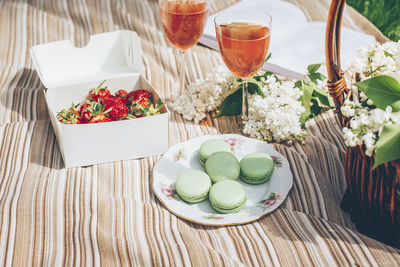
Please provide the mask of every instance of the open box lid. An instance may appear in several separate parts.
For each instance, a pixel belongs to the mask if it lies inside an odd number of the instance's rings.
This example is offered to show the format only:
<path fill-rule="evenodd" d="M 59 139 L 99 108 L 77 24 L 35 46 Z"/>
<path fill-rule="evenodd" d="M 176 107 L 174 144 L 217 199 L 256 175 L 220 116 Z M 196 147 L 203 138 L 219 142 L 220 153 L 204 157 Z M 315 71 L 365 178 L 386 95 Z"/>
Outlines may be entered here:
<path fill-rule="evenodd" d="M 142 51 L 139 38 L 135 32 L 126 30 L 91 35 L 88 45 L 82 48 L 74 47 L 70 40 L 59 41 L 50 43 L 33 46 L 30 50 L 31 56 L 38 74 L 42 82 L 46 88 L 52 88 L 97 80 L 102 80 L 126 75 L 134 73 L 142 73 L 143 67 L 141 55 Z"/>

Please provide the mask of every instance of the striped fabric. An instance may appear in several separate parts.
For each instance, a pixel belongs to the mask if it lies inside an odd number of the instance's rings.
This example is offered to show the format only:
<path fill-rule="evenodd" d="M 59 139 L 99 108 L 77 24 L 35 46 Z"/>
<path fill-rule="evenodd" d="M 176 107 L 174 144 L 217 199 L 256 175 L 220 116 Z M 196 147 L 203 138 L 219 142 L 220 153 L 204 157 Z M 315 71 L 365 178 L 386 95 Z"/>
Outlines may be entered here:
<path fill-rule="evenodd" d="M 64 169 L 60 152 L 47 113 L 41 84 L 27 52 L 31 45 L 71 38 L 77 46 L 82 46 L 87 42 L 89 34 L 121 29 L 135 30 L 141 38 L 144 52 L 145 75 L 166 100 L 178 94 L 178 53 L 167 44 L 160 27 L 157 1 L 128 0 L 2 0 L 0 7 L 0 266 L 94 266 L 273 266 L 400 266 L 399 251 L 357 233 L 346 214 L 338 207 L 345 188 L 343 165 L 344 146 L 336 120 L 330 111 L 308 123 L 309 135 L 306 145 L 295 144 L 291 146 L 276 144 L 276 149 L 289 159 L 294 177 L 294 186 L 282 208 L 256 222 L 241 226 L 223 227 L 207 227 L 182 220 L 169 213 L 155 197 L 151 189 L 151 171 L 159 157 L 151 157 L 138 160 L 121 161 L 81 168 Z M 199 125 L 183 120 L 182 116 L 172 112 L 170 124 L 170 145 L 204 134 L 227 133 L 239 133 L 239 121 L 235 118 L 213 119 L 211 115 Z M 212 67 L 222 63 L 218 53 L 197 45 L 189 56 L 190 80 L 202 77 Z M 308 0 L 291 0 L 303 8 L 309 18 L 315 20 L 325 20 L 328 6 L 328 0 L 313 1 L 312 6 Z M 345 26 L 369 32 L 384 40 L 381 34 L 352 9 L 346 9 Z M 214 11 L 229 4 L 229 0 L 215 0 L 209 4 Z"/>

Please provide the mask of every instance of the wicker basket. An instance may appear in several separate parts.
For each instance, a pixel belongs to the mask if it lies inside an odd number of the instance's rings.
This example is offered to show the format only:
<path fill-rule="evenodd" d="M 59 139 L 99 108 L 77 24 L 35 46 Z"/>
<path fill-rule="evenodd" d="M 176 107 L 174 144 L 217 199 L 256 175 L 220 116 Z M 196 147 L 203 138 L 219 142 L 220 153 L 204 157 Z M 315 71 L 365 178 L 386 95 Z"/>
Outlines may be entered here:
<path fill-rule="evenodd" d="M 351 213 L 351 218 L 360 232 L 393 246 L 400 248 L 400 161 L 394 161 L 380 166 L 373 170 L 374 156 L 370 157 L 366 155 L 363 147 L 352 148 L 348 147 L 346 151 L 345 164 L 347 184 L 347 189 L 342 201 L 341 205 L 343 209 Z M 332 0 L 327 22 L 326 39 L 326 59 L 328 75 L 328 87 L 335 104 L 335 112 L 343 126 L 349 122 L 341 114 L 340 109 L 345 99 L 352 99 L 351 91 L 347 87 L 344 79 L 344 75 L 340 65 L 340 29 L 345 0 Z"/>

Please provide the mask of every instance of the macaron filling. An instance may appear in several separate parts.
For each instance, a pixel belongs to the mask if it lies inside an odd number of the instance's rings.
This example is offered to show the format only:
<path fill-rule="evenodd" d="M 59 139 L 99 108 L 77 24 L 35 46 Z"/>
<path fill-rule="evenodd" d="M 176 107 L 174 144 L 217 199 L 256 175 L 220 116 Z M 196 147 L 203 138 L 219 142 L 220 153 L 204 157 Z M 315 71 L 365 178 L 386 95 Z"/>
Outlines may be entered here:
<path fill-rule="evenodd" d="M 242 175 L 240 175 L 240 179 L 245 182 L 249 184 L 257 185 L 258 184 L 264 183 L 268 181 L 269 181 L 272 176 L 272 175 L 267 176 L 262 178 L 261 180 L 261 178 L 255 179 L 251 177 L 246 177 Z"/>
<path fill-rule="evenodd" d="M 205 167 L 205 164 L 206 162 L 208 160 L 200 155 L 199 156 L 199 160 L 202 167 Z"/>
<path fill-rule="evenodd" d="M 226 214 L 231 213 L 235 213 L 240 211 L 243 207 L 245 202 L 242 203 L 242 204 L 235 208 L 231 208 L 227 209 L 220 207 L 219 207 L 215 204 L 213 205 L 212 203 L 213 208 L 217 211 L 221 213 L 225 213 Z"/>

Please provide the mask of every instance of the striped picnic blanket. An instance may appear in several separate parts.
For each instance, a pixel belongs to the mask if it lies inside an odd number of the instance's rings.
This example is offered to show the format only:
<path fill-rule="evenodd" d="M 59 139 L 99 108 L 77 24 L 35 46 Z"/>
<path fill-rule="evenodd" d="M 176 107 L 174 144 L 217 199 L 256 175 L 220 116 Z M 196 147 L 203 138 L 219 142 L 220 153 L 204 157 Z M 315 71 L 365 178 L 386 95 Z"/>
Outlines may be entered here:
<path fill-rule="evenodd" d="M 339 206 L 345 187 L 343 165 L 344 143 L 336 120 L 332 112 L 325 113 L 308 124 L 308 136 L 306 146 L 296 143 L 291 146 L 276 144 L 275 148 L 289 160 L 294 178 L 294 185 L 287 199 L 280 209 L 256 222 L 240 226 L 210 227 L 199 225 L 180 219 L 168 212 L 151 191 L 151 171 L 159 156 L 135 160 L 121 161 L 81 168 L 64 169 L 61 155 L 48 117 L 41 83 L 32 65 L 28 51 L 32 45 L 71 38 L 77 46 L 84 46 L 90 34 L 121 29 L 134 30 L 140 35 L 144 52 L 145 76 L 166 100 L 178 94 L 178 52 L 167 44 L 160 26 L 157 0 L 1 0 L 0 8 L 0 266 L 58 266 L 62 265 L 147 266 L 269 266 L 273 265 L 292 266 L 391 266 L 400 265 L 399 251 L 359 234 Z M 240 121 L 233 117 L 214 119 L 211 115 L 199 125 L 186 121 L 178 113 L 171 112 L 170 125 L 170 146 L 203 134 L 240 133 Z M 197 45 L 190 55 L 190 80 L 203 77 L 212 67 L 222 63 L 218 53 Z M 344 26 L 374 34 L 380 41 L 385 39 L 375 28 L 353 10 L 346 8 Z M 308 0 L 290 0 L 302 8 L 311 20 L 326 20 L 328 0 L 313 1 L 312 6 Z M 215 11 L 229 4 L 230 0 L 210 2 L 211 9 Z"/>

